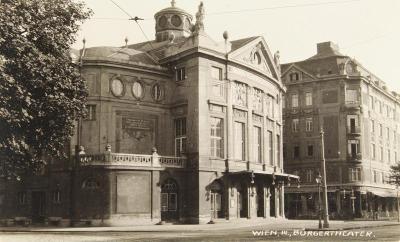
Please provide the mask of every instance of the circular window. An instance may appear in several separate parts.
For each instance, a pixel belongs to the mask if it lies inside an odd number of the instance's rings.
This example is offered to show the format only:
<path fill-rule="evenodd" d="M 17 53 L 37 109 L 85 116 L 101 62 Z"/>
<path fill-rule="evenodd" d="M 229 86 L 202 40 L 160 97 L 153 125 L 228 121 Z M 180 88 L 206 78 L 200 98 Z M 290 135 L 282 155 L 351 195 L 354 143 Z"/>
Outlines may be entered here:
<path fill-rule="evenodd" d="M 152 96 L 155 101 L 160 101 L 162 99 L 163 95 L 162 89 L 159 84 L 155 84 L 152 88 Z"/>
<path fill-rule="evenodd" d="M 189 28 L 191 27 L 191 23 L 189 18 L 186 18 L 185 21 L 186 27 Z"/>
<path fill-rule="evenodd" d="M 255 60 L 257 64 L 261 64 L 261 57 L 259 53 L 257 52 L 255 52 L 254 55 L 254 60 Z"/>
<path fill-rule="evenodd" d="M 167 22 L 167 18 L 164 16 L 163 16 L 159 18 L 158 23 L 160 27 L 164 28 L 166 26 Z"/>
<path fill-rule="evenodd" d="M 132 86 L 132 93 L 135 98 L 140 99 L 143 97 L 144 93 L 144 89 L 142 83 L 138 82 L 134 82 Z"/>
<path fill-rule="evenodd" d="M 118 96 L 122 96 L 124 91 L 124 86 L 121 80 L 117 79 L 113 79 L 111 83 L 111 90 L 113 94 L 113 95 Z"/>
<path fill-rule="evenodd" d="M 172 15 L 171 22 L 175 27 L 179 27 L 182 23 L 182 22 L 181 18 L 177 15 L 174 15 L 173 17 Z"/>

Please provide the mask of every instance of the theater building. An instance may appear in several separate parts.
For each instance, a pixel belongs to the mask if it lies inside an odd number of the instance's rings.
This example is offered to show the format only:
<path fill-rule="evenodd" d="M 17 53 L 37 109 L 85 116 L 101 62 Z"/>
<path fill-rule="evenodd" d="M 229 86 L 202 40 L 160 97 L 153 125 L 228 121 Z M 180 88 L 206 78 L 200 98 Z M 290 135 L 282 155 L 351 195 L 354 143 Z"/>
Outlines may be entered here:
<path fill-rule="evenodd" d="M 389 90 L 384 82 L 369 71 L 354 59 L 340 53 L 338 46 L 331 42 L 317 43 L 317 54 L 305 60 L 282 65 L 282 79 L 287 88 L 283 115 L 285 124 L 284 129 L 284 166 L 286 171 L 300 176 L 302 187 L 298 189 L 286 188 L 286 213 L 289 218 L 309 218 L 318 216 L 318 187 L 315 179 L 319 172 L 321 160 L 320 150 L 321 144 L 320 131 L 323 127 L 328 191 L 328 204 L 330 217 L 334 219 L 366 218 L 373 219 L 397 216 L 396 188 L 387 183 L 391 165 L 399 163 L 400 103 L 398 94 Z"/>
<path fill-rule="evenodd" d="M 284 186 L 298 177 L 283 172 L 281 101 L 285 89 L 282 85 L 278 53 L 273 57 L 264 38 L 259 36 L 236 40 L 230 40 L 227 33 L 221 34 L 221 40 L 213 40 L 206 34 L 204 23 L 204 6 L 200 5 L 195 18 L 172 1 L 171 6 L 155 13 L 155 40 L 118 47 L 100 47 L 84 48 L 74 55 L 82 66 L 81 70 L 89 90 L 87 117 L 79 122 L 76 134 L 70 142 L 71 160 L 61 160 L 54 158 L 44 174 L 37 177 L 26 178 L 21 182 L 8 182 L 4 188 L 1 205 L 3 221 L 9 223 L 21 221 L 66 224 L 72 221 L 76 224 L 107 225 L 152 224 L 162 221 L 181 223 L 205 223 L 209 221 L 284 217 Z M 75 145 L 81 146 L 78 156 L 73 155 Z"/>

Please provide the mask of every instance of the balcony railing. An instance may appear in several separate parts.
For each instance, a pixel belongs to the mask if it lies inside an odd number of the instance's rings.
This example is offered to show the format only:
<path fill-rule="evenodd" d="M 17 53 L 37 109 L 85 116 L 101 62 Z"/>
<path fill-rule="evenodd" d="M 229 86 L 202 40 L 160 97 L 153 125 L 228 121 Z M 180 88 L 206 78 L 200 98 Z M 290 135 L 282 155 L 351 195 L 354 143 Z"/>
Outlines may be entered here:
<path fill-rule="evenodd" d="M 187 161 L 186 157 L 182 157 L 162 156 L 158 155 L 156 150 L 154 147 L 151 155 L 141 154 L 112 153 L 109 145 L 105 152 L 100 154 L 84 154 L 82 151 L 80 155 L 79 154 L 80 166 L 107 165 L 125 166 L 142 167 L 151 167 L 158 168 L 162 167 L 179 168 L 185 168 Z"/>
<path fill-rule="evenodd" d="M 348 134 L 361 134 L 361 128 L 358 126 L 352 126 L 354 127 L 348 126 L 347 128 Z"/>

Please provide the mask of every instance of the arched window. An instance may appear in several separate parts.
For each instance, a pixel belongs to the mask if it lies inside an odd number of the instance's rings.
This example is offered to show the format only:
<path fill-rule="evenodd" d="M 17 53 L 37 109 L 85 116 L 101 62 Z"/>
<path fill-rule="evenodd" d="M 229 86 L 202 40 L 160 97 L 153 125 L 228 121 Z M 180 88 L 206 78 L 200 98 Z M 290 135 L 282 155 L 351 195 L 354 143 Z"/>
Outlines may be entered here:
<path fill-rule="evenodd" d="M 169 178 L 162 184 L 161 189 L 161 211 L 165 213 L 164 214 L 166 218 L 167 219 L 175 217 L 176 214 L 170 212 L 176 212 L 178 209 L 178 192 L 179 190 L 177 182 L 173 179 Z"/>

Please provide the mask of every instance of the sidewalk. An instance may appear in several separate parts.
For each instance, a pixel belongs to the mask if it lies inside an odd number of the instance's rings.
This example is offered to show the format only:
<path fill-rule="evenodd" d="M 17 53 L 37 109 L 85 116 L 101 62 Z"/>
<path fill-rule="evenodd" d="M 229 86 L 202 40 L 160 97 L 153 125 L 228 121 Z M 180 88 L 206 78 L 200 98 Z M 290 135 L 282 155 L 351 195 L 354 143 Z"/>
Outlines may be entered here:
<path fill-rule="evenodd" d="M 277 230 L 288 230 L 292 229 L 309 230 L 318 230 L 318 220 L 298 220 L 276 219 L 257 219 L 253 220 L 241 219 L 239 220 L 226 221 L 224 220 L 218 221 L 214 224 L 204 224 L 198 225 L 189 224 L 175 225 L 171 224 L 159 225 L 144 225 L 120 227 L 36 227 L 32 226 L 28 227 L 0 227 L 0 232 L 28 232 L 49 233 L 100 232 L 171 232 L 194 231 L 210 231 L 227 230 L 244 229 L 248 228 L 250 230 L 256 229 Z M 388 226 L 400 225 L 397 221 L 342 221 L 332 220 L 330 223 L 330 228 L 325 230 L 345 230 L 366 228 Z"/>

